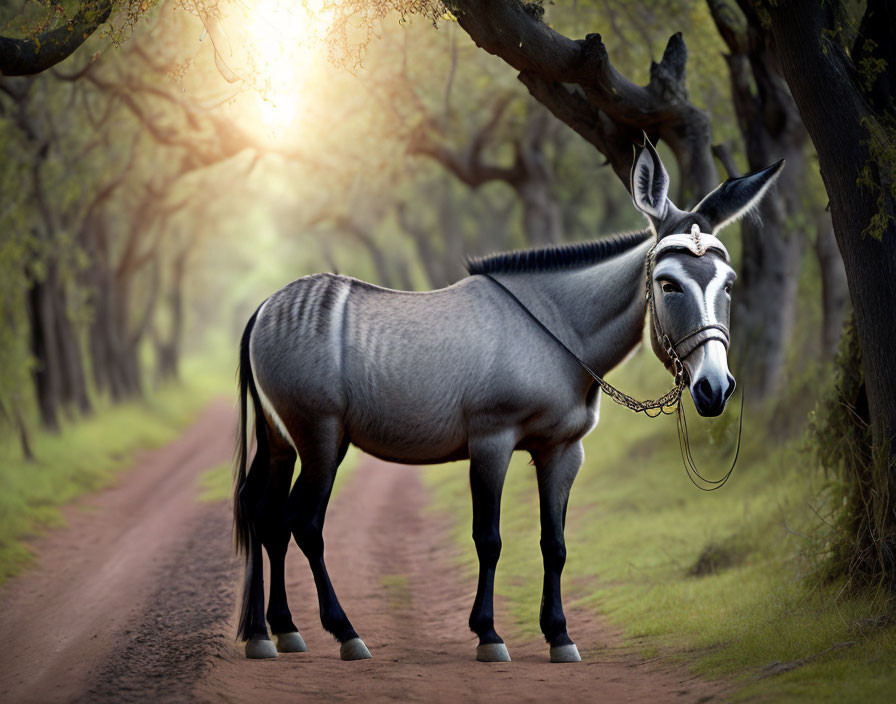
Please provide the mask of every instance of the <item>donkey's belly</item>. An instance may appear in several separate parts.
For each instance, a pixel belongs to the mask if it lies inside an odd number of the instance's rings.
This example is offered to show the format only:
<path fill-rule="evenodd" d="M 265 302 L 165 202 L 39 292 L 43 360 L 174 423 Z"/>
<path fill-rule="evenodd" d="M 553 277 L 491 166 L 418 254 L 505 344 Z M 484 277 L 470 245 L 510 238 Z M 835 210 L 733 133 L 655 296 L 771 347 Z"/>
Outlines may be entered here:
<path fill-rule="evenodd" d="M 426 403 L 414 398 L 397 398 L 393 392 L 379 403 L 368 406 L 349 404 L 346 424 L 350 440 L 365 452 L 389 461 L 416 464 L 435 463 L 467 458 L 467 434 L 464 426 L 459 403 L 453 407 L 442 404 Z"/>

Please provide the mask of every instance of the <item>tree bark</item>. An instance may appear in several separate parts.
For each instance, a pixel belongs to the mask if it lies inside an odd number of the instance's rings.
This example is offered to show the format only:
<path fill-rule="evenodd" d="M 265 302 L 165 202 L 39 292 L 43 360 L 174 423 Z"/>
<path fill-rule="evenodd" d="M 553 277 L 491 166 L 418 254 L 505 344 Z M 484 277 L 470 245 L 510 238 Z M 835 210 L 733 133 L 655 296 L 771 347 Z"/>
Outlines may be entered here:
<path fill-rule="evenodd" d="M 873 23 L 863 23 L 864 37 L 874 40 L 887 68 L 874 92 L 868 93 L 849 55 L 837 41 L 832 7 L 810 0 L 791 0 L 785 3 L 762 3 L 770 22 L 784 74 L 818 154 L 821 173 L 829 197 L 835 236 L 844 262 L 860 343 L 875 447 L 887 448 L 892 461 L 896 456 L 896 370 L 891 358 L 896 345 L 896 198 L 894 194 L 896 139 L 893 113 L 886 108 L 875 109 L 876 100 L 884 91 L 892 95 L 896 64 L 892 29 L 896 14 L 893 0 L 868 3 L 868 13 L 878 11 Z"/>
<path fill-rule="evenodd" d="M 842 257 L 840 255 L 829 214 L 824 212 L 816 220 L 815 253 L 819 266 L 822 288 L 822 326 L 820 339 L 822 360 L 829 361 L 833 359 L 837 351 L 849 302 L 849 295 L 847 279 Z"/>
<path fill-rule="evenodd" d="M 681 176 L 677 205 L 688 208 L 717 185 L 717 173 L 711 152 L 710 124 L 708 115 L 689 102 L 685 83 L 686 47 L 680 33 L 671 36 L 660 64 L 652 63 L 650 83 L 640 87 L 627 79 L 610 63 L 607 49 L 599 34 L 590 34 L 580 40 L 568 39 L 545 24 L 534 7 L 515 0 L 453 0 L 448 3 L 460 25 L 477 45 L 500 58 L 520 72 L 519 78 L 534 97 L 605 155 L 618 177 L 628 189 L 633 143 L 641 141 L 642 130 L 654 140 L 661 139 L 669 145 L 678 160 Z"/>
<path fill-rule="evenodd" d="M 19 76 L 35 74 L 47 70 L 69 56 L 89 38 L 110 16 L 114 4 L 113 0 L 83 0 L 77 14 L 63 26 L 42 33 L 34 38 L 20 39 L 0 37 L 0 75 L 11 76 Z"/>
<path fill-rule="evenodd" d="M 871 447 L 858 447 L 853 454 L 864 457 L 846 478 L 846 498 L 852 499 L 846 527 L 834 538 L 855 551 L 845 571 L 863 585 L 882 582 L 896 591 L 896 366 L 891 362 L 896 345 L 896 119 L 892 103 L 896 88 L 896 0 L 869 0 L 859 29 L 857 42 L 849 54 L 841 42 L 845 26 L 834 14 L 843 7 L 814 0 L 790 0 L 784 3 L 762 0 L 760 5 L 774 35 L 781 66 L 817 152 L 821 173 L 830 201 L 833 228 L 845 268 L 859 343 Z M 837 428 L 848 444 L 853 431 Z M 854 415 L 860 418 L 861 409 L 854 409 Z M 874 66 L 884 68 L 875 75 Z"/>

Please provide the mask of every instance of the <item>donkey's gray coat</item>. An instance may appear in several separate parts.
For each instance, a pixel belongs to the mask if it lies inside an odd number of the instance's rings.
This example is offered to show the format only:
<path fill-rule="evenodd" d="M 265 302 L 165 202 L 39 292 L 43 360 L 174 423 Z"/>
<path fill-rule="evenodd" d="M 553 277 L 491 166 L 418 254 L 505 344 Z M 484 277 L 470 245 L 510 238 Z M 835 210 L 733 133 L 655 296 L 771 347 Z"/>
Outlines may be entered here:
<path fill-rule="evenodd" d="M 300 639 L 288 610 L 283 582 L 283 561 L 290 531 L 308 558 L 318 587 L 322 622 L 341 642 L 344 659 L 370 656 L 336 600 L 323 560 L 322 524 L 335 473 L 349 442 L 373 455 L 398 463 L 427 464 L 469 458 L 474 510 L 473 535 L 480 561 L 480 577 L 470 625 L 480 638 L 479 659 L 507 659 L 507 651 L 494 628 L 492 600 L 494 574 L 502 544 L 498 530 L 501 490 L 510 455 L 517 449 L 532 453 L 538 479 L 545 574 L 541 622 L 554 661 L 578 660 L 577 650 L 568 636 L 560 598 L 560 576 L 565 560 L 563 529 L 569 492 L 583 458 L 581 439 L 597 424 L 600 392 L 590 376 L 487 275 L 499 280 L 592 369 L 602 376 L 624 359 L 641 340 L 647 308 L 645 297 L 646 257 L 657 236 L 688 231 L 693 223 L 709 233 L 745 211 L 760 198 L 780 166 L 724 184 L 691 213 L 679 211 L 667 199 L 668 177 L 650 143 L 637 156 L 632 178 L 635 203 L 649 217 L 650 229 L 595 243 L 496 256 L 471 262 L 471 276 L 443 290 L 421 293 L 397 292 L 334 274 L 320 274 L 293 281 L 264 302 L 246 328 L 241 355 L 241 394 L 251 393 L 256 412 L 257 453 L 249 473 L 245 472 L 245 416 L 235 505 L 238 540 L 247 552 L 247 580 L 240 630 L 251 658 L 277 655 L 267 636 L 261 576 L 261 544 L 271 557 L 271 594 L 267 618 L 282 650 L 296 649 Z M 659 326 L 674 339 L 702 324 L 727 322 L 727 296 L 734 275 L 725 259 L 715 252 L 699 258 L 688 252 L 667 251 L 656 265 L 653 286 Z M 733 387 L 720 341 L 700 345 L 684 361 L 699 412 L 720 413 Z M 303 466 L 293 491 L 288 491 L 297 452 Z M 651 326 L 651 336 L 661 360 L 667 361 Z"/>
<path fill-rule="evenodd" d="M 597 420 L 597 393 L 584 405 L 583 388 L 591 383 L 572 358 L 538 328 L 518 305 L 486 277 L 473 276 L 443 290 L 421 293 L 397 292 L 328 273 L 299 279 L 273 295 L 259 310 L 250 342 L 252 369 L 267 412 L 278 417 L 290 438 L 303 435 L 309 419 L 329 416 L 340 419 L 350 440 L 366 452 L 394 462 L 431 464 L 470 457 L 470 442 L 497 442 L 511 449 L 531 450 L 581 439 Z M 641 338 L 646 305 L 643 294 L 644 256 L 652 241 L 641 233 L 627 239 L 635 246 L 619 256 L 581 269 L 524 275 L 530 307 L 600 374 L 616 366 Z M 521 275 L 506 275 L 507 285 L 513 286 Z"/>

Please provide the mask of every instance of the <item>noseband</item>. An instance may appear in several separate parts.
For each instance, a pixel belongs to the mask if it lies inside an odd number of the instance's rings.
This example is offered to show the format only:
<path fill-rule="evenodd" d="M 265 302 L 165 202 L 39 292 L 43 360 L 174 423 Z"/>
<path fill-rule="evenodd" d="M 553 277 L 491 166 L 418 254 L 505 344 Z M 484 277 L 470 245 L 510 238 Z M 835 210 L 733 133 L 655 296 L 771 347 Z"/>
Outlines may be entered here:
<path fill-rule="evenodd" d="M 671 370 L 678 384 L 683 383 L 685 372 L 683 360 L 699 347 L 711 340 L 718 340 L 724 345 L 727 353 L 730 343 L 730 333 L 727 327 L 720 323 L 707 324 L 696 328 L 674 341 L 662 329 L 656 310 L 655 299 L 653 293 L 653 271 L 659 254 L 666 251 L 686 251 L 700 258 L 708 251 L 715 251 L 721 255 L 726 263 L 730 261 L 727 250 L 722 242 L 712 234 L 701 233 L 698 224 L 693 224 L 689 234 L 678 234 L 668 235 L 654 244 L 647 254 L 646 277 L 646 297 L 656 336 L 669 360 L 668 366 Z"/>

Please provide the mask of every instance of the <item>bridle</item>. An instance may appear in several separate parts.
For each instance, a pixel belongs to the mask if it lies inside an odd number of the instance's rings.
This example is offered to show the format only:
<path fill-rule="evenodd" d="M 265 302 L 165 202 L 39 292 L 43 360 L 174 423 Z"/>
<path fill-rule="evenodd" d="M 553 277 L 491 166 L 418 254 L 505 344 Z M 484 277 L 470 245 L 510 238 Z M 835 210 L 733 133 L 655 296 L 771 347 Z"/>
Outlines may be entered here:
<path fill-rule="evenodd" d="M 727 327 L 720 323 L 710 323 L 695 328 L 674 341 L 663 331 L 657 314 L 653 288 L 653 272 L 658 255 L 666 251 L 687 251 L 698 257 L 702 257 L 709 251 L 714 251 L 720 254 L 726 263 L 731 262 L 727 250 L 722 242 L 714 235 L 700 232 L 699 225 L 693 224 L 689 234 L 674 234 L 657 241 L 648 252 L 646 260 L 646 298 L 656 337 L 669 360 L 667 366 L 672 372 L 677 384 L 683 380 L 686 372 L 682 361 L 700 346 L 713 339 L 721 341 L 727 352 L 730 345 L 730 333 Z"/>
<path fill-rule="evenodd" d="M 731 336 L 726 326 L 719 323 L 703 325 L 689 332 L 674 342 L 662 330 L 656 311 L 653 293 L 653 271 L 658 253 L 673 249 L 689 251 L 700 258 L 709 250 L 719 251 L 726 262 L 730 261 L 727 250 L 718 238 L 711 234 L 701 233 L 698 226 L 694 223 L 689 234 L 674 234 L 657 241 L 648 252 L 646 259 L 646 299 L 656 335 L 667 357 L 675 380 L 673 388 L 655 400 L 640 401 L 611 385 L 594 371 L 535 315 L 513 292 L 490 274 L 482 274 L 501 289 L 598 384 L 613 401 L 637 413 L 643 413 L 650 418 L 677 413 L 679 441 L 682 457 L 689 479 L 702 491 L 713 491 L 722 487 L 730 477 L 739 455 L 743 414 L 743 393 L 741 397 L 741 410 L 736 453 L 731 466 L 720 480 L 708 480 L 700 474 L 690 450 L 687 427 L 681 397 L 687 383 L 687 374 L 682 360 L 704 343 L 712 339 L 720 340 L 728 351 Z M 702 486 L 695 477 L 708 486 Z"/>
<path fill-rule="evenodd" d="M 657 312 L 653 290 L 653 272 L 658 255 L 665 251 L 688 251 L 698 257 L 702 257 L 709 251 L 713 250 L 720 254 L 726 263 L 731 262 L 727 250 L 722 242 L 712 234 L 702 233 L 698 225 L 693 223 L 690 233 L 669 235 L 656 242 L 648 252 L 646 267 L 646 298 L 655 333 L 664 352 L 670 360 L 668 365 L 675 378 L 678 397 L 675 406 L 681 455 L 688 477 L 697 488 L 707 492 L 719 489 L 728 481 L 736 464 L 741 446 L 744 397 L 742 390 L 737 443 L 732 463 L 726 473 L 718 480 L 707 479 L 699 471 L 690 449 L 688 430 L 684 408 L 680 402 L 681 394 L 686 383 L 686 371 L 682 360 L 703 344 L 711 340 L 718 340 L 724 345 L 727 353 L 730 343 L 730 332 L 726 326 L 720 323 L 709 323 L 695 328 L 673 342 L 667 334 L 663 332 Z"/>

